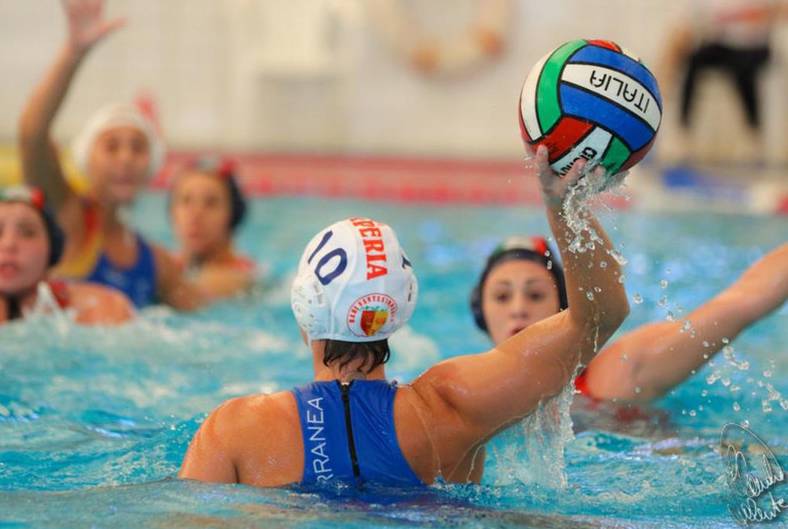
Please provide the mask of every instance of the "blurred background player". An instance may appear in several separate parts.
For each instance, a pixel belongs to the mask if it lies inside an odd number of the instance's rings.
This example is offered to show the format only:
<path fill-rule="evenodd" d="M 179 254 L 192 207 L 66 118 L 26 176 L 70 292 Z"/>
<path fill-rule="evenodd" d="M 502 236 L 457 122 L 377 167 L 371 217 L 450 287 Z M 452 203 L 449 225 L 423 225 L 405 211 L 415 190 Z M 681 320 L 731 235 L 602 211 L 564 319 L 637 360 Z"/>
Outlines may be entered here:
<path fill-rule="evenodd" d="M 40 304 L 44 307 L 43 295 L 56 303 L 59 308 L 72 310 L 77 323 L 107 324 L 124 322 L 133 316 L 134 311 L 130 302 L 122 293 L 96 284 L 48 279 L 48 273 L 61 257 L 64 245 L 64 236 L 52 215 L 45 207 L 43 193 L 38 189 L 19 186 L 0 189 L 0 324 L 24 317 Z"/>
<path fill-rule="evenodd" d="M 238 183 L 236 174 L 237 166 L 231 159 L 214 156 L 202 156 L 193 160 L 177 174 L 171 186 L 169 201 L 170 220 L 179 246 L 176 258 L 187 276 L 206 290 L 228 296 L 242 292 L 252 286 L 256 276 L 256 264 L 249 258 L 236 252 L 233 243 L 233 235 L 244 219 L 247 209 L 246 200 Z"/>
<path fill-rule="evenodd" d="M 133 105 L 115 104 L 102 108 L 92 116 L 74 142 L 73 153 L 77 164 L 87 177 L 88 189 L 86 196 L 79 196 L 67 183 L 50 131 L 55 117 L 82 62 L 97 43 L 124 24 L 122 19 L 105 20 L 103 13 L 104 2 L 96 0 L 65 0 L 63 4 L 68 22 L 67 39 L 43 80 L 34 90 L 23 111 L 19 126 L 19 141 L 24 177 L 28 183 L 40 186 L 51 200 L 59 221 L 68 236 L 62 262 L 55 272 L 57 276 L 84 279 L 111 286 L 125 293 L 138 308 L 160 301 L 181 309 L 192 309 L 209 300 L 207 294 L 183 280 L 179 267 L 163 248 L 150 243 L 123 222 L 120 210 L 132 204 L 152 175 L 157 172 L 163 163 L 164 147 L 153 123 Z"/>

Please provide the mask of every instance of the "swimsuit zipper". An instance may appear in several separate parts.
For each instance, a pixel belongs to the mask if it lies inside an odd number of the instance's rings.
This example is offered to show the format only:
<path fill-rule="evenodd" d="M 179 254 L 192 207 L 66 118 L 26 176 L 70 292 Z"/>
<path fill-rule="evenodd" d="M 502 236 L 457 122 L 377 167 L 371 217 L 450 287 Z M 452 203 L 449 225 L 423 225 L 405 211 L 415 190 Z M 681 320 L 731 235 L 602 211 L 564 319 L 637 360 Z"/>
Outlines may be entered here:
<path fill-rule="evenodd" d="M 352 381 L 348 383 L 343 383 L 339 382 L 341 391 L 345 414 L 345 418 L 348 440 L 350 455 L 354 475 L 356 478 L 360 478 L 360 472 L 352 428 L 350 405 L 349 396 L 349 392 Z"/>

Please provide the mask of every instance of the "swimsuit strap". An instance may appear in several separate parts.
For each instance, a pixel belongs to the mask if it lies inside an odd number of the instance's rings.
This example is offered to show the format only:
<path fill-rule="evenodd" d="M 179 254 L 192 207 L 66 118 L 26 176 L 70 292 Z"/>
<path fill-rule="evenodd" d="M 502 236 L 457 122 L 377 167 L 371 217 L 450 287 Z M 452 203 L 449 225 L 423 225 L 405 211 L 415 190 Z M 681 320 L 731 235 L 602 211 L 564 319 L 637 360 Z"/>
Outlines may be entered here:
<path fill-rule="evenodd" d="M 85 231 L 85 238 L 77 256 L 58 264 L 55 269 L 55 276 L 77 279 L 87 278 L 96 267 L 99 260 L 103 254 L 104 238 L 103 230 L 101 230 L 98 208 L 93 201 L 86 199 L 81 199 L 83 210 L 83 223 Z"/>
<path fill-rule="evenodd" d="M 52 279 L 45 282 L 53 296 L 59 307 L 62 309 L 68 308 L 71 304 L 71 300 L 69 288 L 67 282 L 59 279 Z"/>

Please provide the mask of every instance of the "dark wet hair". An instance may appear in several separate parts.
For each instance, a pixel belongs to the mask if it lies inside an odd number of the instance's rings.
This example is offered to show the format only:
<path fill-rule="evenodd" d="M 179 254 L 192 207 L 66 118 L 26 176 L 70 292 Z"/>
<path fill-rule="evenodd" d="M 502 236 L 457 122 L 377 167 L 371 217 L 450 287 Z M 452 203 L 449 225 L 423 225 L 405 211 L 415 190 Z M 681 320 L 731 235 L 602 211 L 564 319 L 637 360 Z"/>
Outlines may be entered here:
<path fill-rule="evenodd" d="M 369 373 L 377 367 L 386 363 L 390 357 L 390 351 L 387 339 L 369 342 L 354 342 L 326 339 L 325 351 L 323 357 L 323 363 L 326 367 L 335 362 L 339 362 L 340 369 L 347 365 L 351 362 L 360 358 L 365 358 L 361 368 L 366 368 L 366 372 Z"/>
<path fill-rule="evenodd" d="M 232 232 L 239 226 L 245 217 L 247 209 L 247 205 L 245 197 L 237 181 L 237 164 L 232 160 L 228 158 L 215 156 L 201 156 L 192 160 L 185 166 L 185 170 L 196 171 L 205 173 L 217 176 L 220 180 L 226 184 L 229 193 L 231 214 L 229 227 Z M 171 209 L 172 203 L 172 194 L 173 184 L 168 199 L 168 209 Z"/>
<path fill-rule="evenodd" d="M 482 309 L 482 292 L 487 278 L 494 268 L 504 262 L 515 260 L 526 260 L 538 263 L 550 272 L 554 279 L 558 290 L 560 311 L 568 308 L 568 301 L 563 271 L 560 265 L 548 250 L 547 242 L 542 237 L 534 237 L 530 243 L 518 239 L 514 242 L 505 242 L 494 250 L 488 258 L 477 284 L 471 292 L 470 306 L 474 320 L 478 328 L 486 333 L 489 333 Z"/>

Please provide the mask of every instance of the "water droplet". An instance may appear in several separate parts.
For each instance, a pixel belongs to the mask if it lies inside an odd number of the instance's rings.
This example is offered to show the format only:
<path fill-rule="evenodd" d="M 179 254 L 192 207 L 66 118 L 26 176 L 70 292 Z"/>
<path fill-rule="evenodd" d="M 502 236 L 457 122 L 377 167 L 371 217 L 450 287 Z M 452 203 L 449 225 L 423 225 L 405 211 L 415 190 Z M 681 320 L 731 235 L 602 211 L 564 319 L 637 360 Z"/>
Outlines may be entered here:
<path fill-rule="evenodd" d="M 593 292 L 589 291 L 586 291 L 586 295 L 587 299 L 593 301 L 594 299 L 594 297 Z"/>
<path fill-rule="evenodd" d="M 668 281 L 664 279 L 662 279 L 659 283 L 661 288 L 664 289 L 668 287 Z"/>
<path fill-rule="evenodd" d="M 771 376 L 773 375 L 772 371 L 767 369 L 763 371 L 763 376 L 767 378 L 773 377 Z"/>
<path fill-rule="evenodd" d="M 550 270 L 552 269 L 553 265 L 552 260 L 548 260 L 546 266 L 547 269 Z"/>
<path fill-rule="evenodd" d="M 621 284 L 623 284 L 625 280 L 625 276 L 623 274 L 619 276 L 618 281 Z"/>
<path fill-rule="evenodd" d="M 767 400 L 763 400 L 762 403 L 762 409 L 764 413 L 770 413 L 774 410 L 773 409 L 769 401 Z"/>
<path fill-rule="evenodd" d="M 682 327 L 682 331 L 684 331 L 684 332 L 692 330 L 692 325 L 690 321 L 688 320 L 686 320 L 683 325 Z"/>
<path fill-rule="evenodd" d="M 642 296 L 638 293 L 635 293 L 632 298 L 634 303 L 637 304 L 642 304 L 644 300 L 643 300 Z"/>
<path fill-rule="evenodd" d="M 634 390 L 636 394 L 640 394 L 642 392 L 642 388 L 640 386 L 636 386 L 634 389 Z"/>
<path fill-rule="evenodd" d="M 707 348 L 710 347 L 710 343 L 708 341 L 704 340 L 702 343 L 703 347 Z"/>
<path fill-rule="evenodd" d="M 701 396 L 704 397 L 708 396 L 708 390 L 705 389 L 701 391 Z"/>
<path fill-rule="evenodd" d="M 623 266 L 627 264 L 628 260 L 621 253 L 616 250 L 611 250 L 607 253 L 620 265 Z"/>
<path fill-rule="evenodd" d="M 690 410 L 689 414 L 691 417 L 695 417 L 696 415 L 696 411 L 694 410 Z"/>
<path fill-rule="evenodd" d="M 599 265 L 601 269 L 606 269 L 608 265 L 609 264 L 605 261 L 603 260 L 599 262 Z"/>
<path fill-rule="evenodd" d="M 709 359 L 709 355 L 704 353 L 703 356 L 704 360 L 708 360 Z"/>
<path fill-rule="evenodd" d="M 665 319 L 670 322 L 675 321 L 675 317 L 672 311 L 668 311 L 666 315 Z"/>
<path fill-rule="evenodd" d="M 730 386 L 731 382 L 731 379 L 728 377 L 724 377 L 721 379 L 721 383 L 726 387 Z"/>
<path fill-rule="evenodd" d="M 704 409 L 703 405 L 699 405 L 698 407 L 698 411 L 703 411 Z"/>
<path fill-rule="evenodd" d="M 594 287 L 594 292 L 599 293 L 603 292 L 601 291 L 603 290 L 599 287 Z"/>
<path fill-rule="evenodd" d="M 723 337 L 721 341 L 722 341 L 723 344 L 729 344 L 730 342 L 729 338 Z"/>
<path fill-rule="evenodd" d="M 738 402 L 734 402 L 732 406 L 733 410 L 737 412 L 739 412 L 741 409 L 741 407 L 739 403 Z"/>
<path fill-rule="evenodd" d="M 658 301 L 658 305 L 663 308 L 667 306 L 668 302 L 667 296 L 662 296 Z"/>
<path fill-rule="evenodd" d="M 713 385 L 720 378 L 719 374 L 715 373 L 711 373 L 713 374 L 708 375 L 706 379 L 707 384 L 709 385 Z"/>

